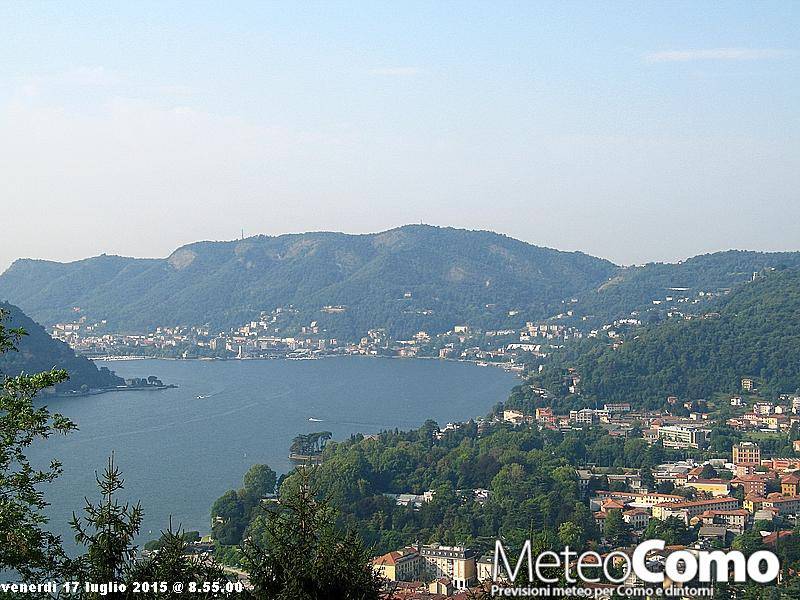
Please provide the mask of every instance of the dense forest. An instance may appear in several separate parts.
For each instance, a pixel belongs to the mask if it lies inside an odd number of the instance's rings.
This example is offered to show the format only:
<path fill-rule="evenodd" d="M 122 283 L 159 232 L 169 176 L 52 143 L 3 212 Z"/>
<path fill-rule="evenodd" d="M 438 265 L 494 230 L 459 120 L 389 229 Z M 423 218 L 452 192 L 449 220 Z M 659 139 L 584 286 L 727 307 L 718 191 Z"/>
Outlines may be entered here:
<path fill-rule="evenodd" d="M 580 397 L 572 399 L 574 404 L 587 406 L 597 402 L 628 402 L 653 408 L 661 406 L 667 396 L 672 395 L 685 399 L 709 398 L 718 393 L 737 393 L 743 377 L 755 378 L 760 394 L 770 397 L 782 393 L 792 393 L 800 389 L 800 270 L 786 269 L 769 272 L 753 281 L 739 286 L 729 294 L 718 299 L 709 312 L 691 319 L 674 319 L 645 327 L 616 349 L 600 339 L 587 339 L 555 355 L 532 382 L 547 388 L 562 400 L 566 397 L 565 376 L 568 368 L 575 368 L 580 377 Z"/>
<path fill-rule="evenodd" d="M 580 253 L 541 248 L 491 232 L 413 225 L 365 236 L 326 232 L 277 236 L 259 236 L 228 242 L 200 242 L 184 246 L 162 260 L 101 256 L 66 264 L 36 260 L 17 260 L 0 278 L 0 297 L 10 299 L 43 324 L 73 318 L 75 306 L 91 319 L 107 319 L 113 331 L 141 330 L 161 325 L 209 325 L 223 328 L 248 322 L 262 311 L 293 304 L 299 311 L 296 322 L 306 324 L 315 319 L 335 337 L 363 336 L 369 328 L 382 327 L 399 337 L 421 330 L 440 333 L 461 322 L 491 328 L 524 324 L 524 319 L 544 318 L 559 310 L 563 299 L 603 284 L 617 269 L 612 263 Z M 319 309 L 326 306 L 347 306 L 343 313 L 328 313 Z M 509 310 L 521 311 L 515 319 L 508 316 Z"/>
<path fill-rule="evenodd" d="M 742 283 L 749 281 L 755 273 L 774 268 L 800 268 L 800 252 L 782 252 L 770 253 L 751 251 L 730 250 L 709 254 L 701 255 L 676 263 L 650 263 L 645 265 L 623 268 L 608 282 L 580 296 L 578 303 L 573 306 L 575 324 L 594 326 L 628 316 L 635 311 L 643 314 L 660 312 L 652 302 L 670 296 L 696 297 L 700 292 L 714 293 L 731 289 Z"/>
<path fill-rule="evenodd" d="M 386 552 L 414 542 L 465 543 L 479 548 L 491 546 L 498 533 L 514 544 L 532 535 L 544 535 L 576 547 L 583 547 L 599 538 L 593 518 L 581 496 L 574 467 L 588 462 L 617 467 L 651 468 L 672 456 L 660 446 L 649 446 L 644 439 L 616 439 L 600 429 L 565 433 L 511 428 L 500 423 L 479 434 L 477 424 L 471 421 L 457 430 L 440 433 L 436 423 L 429 421 L 418 430 L 385 432 L 374 438 L 355 436 L 348 441 L 327 444 L 322 465 L 309 472 L 313 488 L 341 510 L 340 523 L 343 528 L 355 530 L 374 553 Z M 242 539 L 260 536 L 257 505 L 249 500 L 253 485 L 246 482 L 244 489 L 227 492 L 213 507 L 214 534 L 222 544 L 239 544 Z M 434 492 L 432 500 L 418 507 L 396 505 L 394 494 L 421 494 L 429 490 Z M 293 489 L 301 472 L 295 471 L 280 480 L 280 489 Z M 489 490 L 488 499 L 475 497 L 474 489 Z"/>
<path fill-rule="evenodd" d="M 0 355 L 0 376 L 14 377 L 23 372 L 30 374 L 57 368 L 68 371 L 69 379 L 59 383 L 55 388 L 58 392 L 75 391 L 87 391 L 88 389 L 112 387 L 124 384 L 124 380 L 105 367 L 99 368 L 87 358 L 79 356 L 65 343 L 54 339 L 39 325 L 27 316 L 17 307 L 6 303 L 0 303 L 0 315 L 5 317 L 5 326 L 10 329 L 23 328 L 26 333 L 16 342 L 17 349 Z"/>

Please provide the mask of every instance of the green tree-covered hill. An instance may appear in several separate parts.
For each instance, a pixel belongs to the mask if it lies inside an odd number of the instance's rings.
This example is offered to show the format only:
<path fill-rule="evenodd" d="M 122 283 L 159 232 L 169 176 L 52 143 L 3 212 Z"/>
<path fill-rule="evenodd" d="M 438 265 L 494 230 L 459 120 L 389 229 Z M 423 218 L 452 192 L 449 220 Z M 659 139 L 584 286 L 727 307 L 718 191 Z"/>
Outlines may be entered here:
<path fill-rule="evenodd" d="M 671 320 L 643 328 L 635 337 L 626 341 L 616 350 L 600 340 L 586 340 L 556 357 L 536 379 L 558 394 L 564 391 L 559 384 L 566 368 L 575 367 L 580 375 L 581 405 L 592 405 L 596 401 L 629 401 L 635 404 L 653 407 L 661 405 L 669 394 L 687 399 L 709 398 L 717 392 L 734 393 L 739 391 L 742 377 L 756 378 L 761 393 L 767 396 L 795 392 L 800 386 L 800 271 L 793 269 L 773 271 L 751 282 L 741 284 L 710 307 L 708 313 L 689 320 Z"/>
<path fill-rule="evenodd" d="M 422 330 L 440 333 L 461 322 L 491 328 L 523 323 L 525 319 L 545 318 L 560 308 L 563 299 L 598 287 L 618 270 L 611 262 L 576 252 L 563 252 L 531 245 L 493 232 L 414 225 L 365 236 L 326 232 L 257 237 L 225 242 L 200 242 L 184 246 L 165 259 L 135 259 L 106 255 L 70 263 L 59 263 L 37 260 L 17 260 L 0 278 L 0 297 L 13 301 L 43 324 L 71 318 L 75 306 L 90 318 L 107 319 L 112 330 L 140 330 L 161 325 L 209 324 L 218 327 L 237 325 L 275 307 L 292 305 L 299 309 L 298 322 L 318 321 L 332 333 L 341 336 L 363 335 L 368 328 L 385 327 L 398 336 Z M 347 311 L 336 314 L 323 313 L 320 309 L 327 305 L 344 305 Z M 514 318 L 508 317 L 509 310 L 521 311 Z"/>
<path fill-rule="evenodd" d="M 14 377 L 23 372 L 30 374 L 50 370 L 54 368 L 68 370 L 69 379 L 57 385 L 56 390 L 62 392 L 112 387 L 124 384 L 124 380 L 118 377 L 105 367 L 99 368 L 91 361 L 84 357 L 77 356 L 71 348 L 63 342 L 53 339 L 42 327 L 27 316 L 17 307 L 7 303 L 0 303 L 0 315 L 5 317 L 3 323 L 6 328 L 11 329 L 22 328 L 26 333 L 16 343 L 17 351 L 10 351 L 0 355 L 0 377 Z"/>
<path fill-rule="evenodd" d="M 700 292 L 713 293 L 728 290 L 751 279 L 753 274 L 771 268 L 800 268 L 800 252 L 777 252 L 771 253 L 751 251 L 731 250 L 701 255 L 676 263 L 649 263 L 645 265 L 621 268 L 610 281 L 578 297 L 579 302 L 573 307 L 577 324 L 582 323 L 586 326 L 594 326 L 628 316 L 635 310 L 644 318 L 648 318 L 647 312 L 659 313 L 660 309 L 653 301 L 663 301 L 668 297 L 685 297 L 696 298 Z"/>

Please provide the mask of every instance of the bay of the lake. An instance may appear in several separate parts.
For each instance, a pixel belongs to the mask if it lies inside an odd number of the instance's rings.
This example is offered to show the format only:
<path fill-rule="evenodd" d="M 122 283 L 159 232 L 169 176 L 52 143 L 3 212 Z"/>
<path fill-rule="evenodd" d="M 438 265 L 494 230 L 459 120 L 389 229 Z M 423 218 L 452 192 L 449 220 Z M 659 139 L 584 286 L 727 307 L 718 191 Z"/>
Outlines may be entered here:
<path fill-rule="evenodd" d="M 140 542 L 151 539 L 167 526 L 170 515 L 187 530 L 210 531 L 210 509 L 214 500 L 227 490 L 240 487 L 243 475 L 253 463 L 267 463 L 280 474 L 292 469 L 287 457 L 290 442 L 299 432 L 332 431 L 334 440 L 345 439 L 354 433 L 375 433 L 386 429 L 419 427 L 428 417 L 443 424 L 485 415 L 495 403 L 505 399 L 517 379 L 500 369 L 446 361 L 343 357 L 303 361 L 277 360 L 184 361 L 168 360 L 135 360 L 107 363 L 122 378 L 154 376 L 178 388 L 159 391 L 124 391 L 77 398 L 52 398 L 45 401 L 52 411 L 64 414 L 78 424 L 79 431 L 35 443 L 29 453 L 38 465 L 55 457 L 63 463 L 64 473 L 54 484 L 45 487 L 51 531 L 62 535 L 68 548 L 72 539 L 67 523 L 74 510 L 80 513 L 85 496 L 95 502 L 99 500 L 94 471 L 101 471 L 112 451 L 125 479 L 124 500 L 140 500 L 145 513 Z"/>

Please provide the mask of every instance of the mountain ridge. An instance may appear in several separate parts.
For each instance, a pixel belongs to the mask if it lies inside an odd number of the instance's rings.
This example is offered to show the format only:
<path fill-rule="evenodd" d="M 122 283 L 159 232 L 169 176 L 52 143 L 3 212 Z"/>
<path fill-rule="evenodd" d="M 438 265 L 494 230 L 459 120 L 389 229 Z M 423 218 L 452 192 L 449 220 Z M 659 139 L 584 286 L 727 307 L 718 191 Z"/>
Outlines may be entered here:
<path fill-rule="evenodd" d="M 236 240 L 203 240 L 182 245 L 163 258 L 138 258 L 106 254 L 67 263 L 37 259 L 18 259 L 0 277 L 0 299 L 8 298 L 45 325 L 73 318 L 75 306 L 94 320 L 107 319 L 114 331 L 139 332 L 163 325 L 207 325 L 222 329 L 250 321 L 261 311 L 291 305 L 298 309 L 297 325 L 317 320 L 333 337 L 358 338 L 371 328 L 386 328 L 399 337 L 423 330 L 436 334 L 460 323 L 487 328 L 516 328 L 528 320 L 543 320 L 562 312 L 563 323 L 587 329 L 634 312 L 654 313 L 653 300 L 680 285 L 693 292 L 731 287 L 748 279 L 752 273 L 777 266 L 800 267 L 800 252 L 771 253 L 735 250 L 703 254 L 677 263 L 652 262 L 642 266 L 621 266 L 576 250 L 567 252 L 539 246 L 487 230 L 471 230 L 425 225 L 407 225 L 375 233 L 351 234 L 329 231 L 253 236 Z M 320 314 L 321 308 L 331 305 L 347 306 L 342 314 Z"/>
<path fill-rule="evenodd" d="M 0 278 L 0 297 L 8 297 L 44 323 L 66 318 L 75 305 L 97 318 L 106 318 L 117 327 L 152 327 L 169 323 L 231 326 L 277 306 L 296 305 L 307 319 L 325 305 L 346 305 L 350 313 L 331 325 L 333 330 L 359 335 L 371 327 L 386 327 L 404 334 L 421 328 L 444 329 L 461 320 L 501 324 L 507 321 L 501 314 L 485 315 L 487 305 L 500 304 L 506 311 L 519 308 L 543 318 L 566 296 L 599 284 L 617 268 L 613 263 L 581 253 L 542 248 L 494 232 L 412 225 L 373 234 L 347 234 L 328 232 L 251 237 L 240 240 L 195 242 L 179 247 L 164 259 L 139 259 L 106 255 L 69 263 L 17 260 Z M 427 320 L 414 312 L 428 310 Z M 147 315 L 157 306 L 160 315 Z M 411 293 L 410 301 L 401 301 L 406 293 Z"/>

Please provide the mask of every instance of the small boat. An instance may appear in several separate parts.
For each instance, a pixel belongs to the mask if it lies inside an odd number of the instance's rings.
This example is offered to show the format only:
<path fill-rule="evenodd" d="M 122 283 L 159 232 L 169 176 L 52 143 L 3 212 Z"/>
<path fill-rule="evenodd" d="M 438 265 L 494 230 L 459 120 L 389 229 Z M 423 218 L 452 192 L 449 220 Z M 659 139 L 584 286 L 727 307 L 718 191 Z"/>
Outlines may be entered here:
<path fill-rule="evenodd" d="M 309 420 L 307 421 L 312 422 L 323 422 L 323 420 L 321 419 L 319 419 L 311 417 L 307 419 Z"/>
<path fill-rule="evenodd" d="M 205 395 L 198 395 L 197 397 L 196 395 L 196 399 L 205 399 L 209 397 Z"/>

